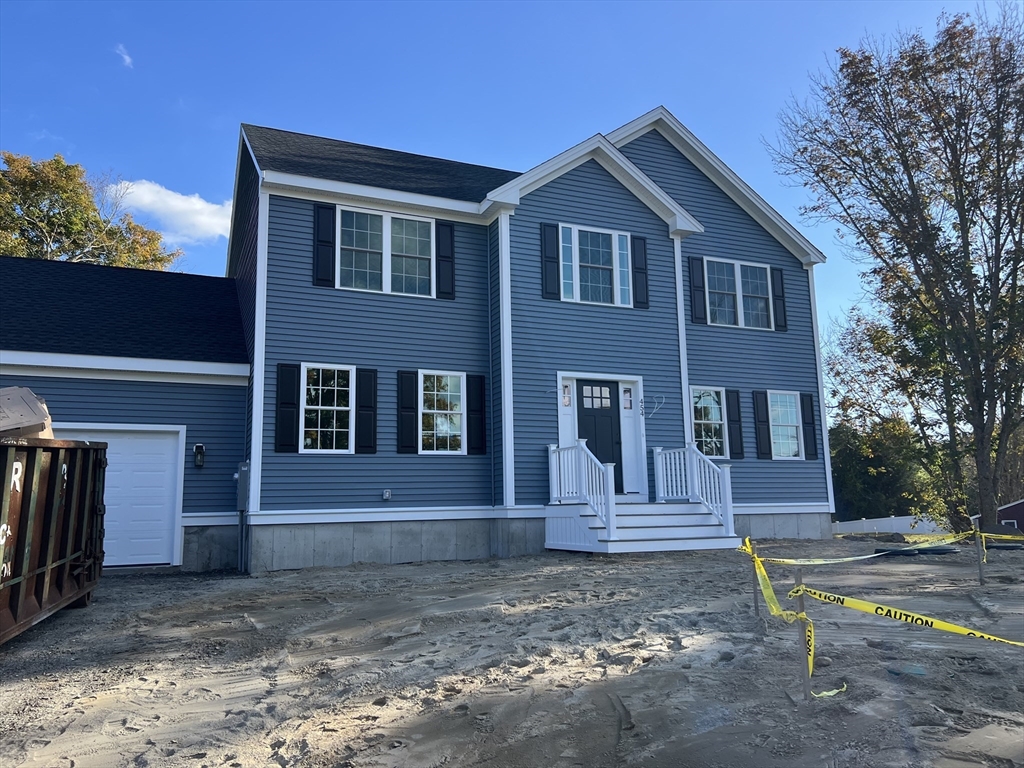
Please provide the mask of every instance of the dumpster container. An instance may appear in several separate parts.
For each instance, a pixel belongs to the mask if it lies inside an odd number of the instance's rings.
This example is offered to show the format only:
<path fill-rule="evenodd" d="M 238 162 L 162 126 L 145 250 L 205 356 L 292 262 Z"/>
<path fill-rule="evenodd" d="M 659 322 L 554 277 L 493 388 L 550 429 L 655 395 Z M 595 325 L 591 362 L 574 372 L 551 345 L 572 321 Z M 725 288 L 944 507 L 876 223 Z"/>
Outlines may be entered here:
<path fill-rule="evenodd" d="M 103 499 L 107 443 L 32 438 L 0 437 L 0 476 L 4 479 L 0 496 L 0 645 L 67 605 L 87 606 L 100 575 L 103 558 Z"/>

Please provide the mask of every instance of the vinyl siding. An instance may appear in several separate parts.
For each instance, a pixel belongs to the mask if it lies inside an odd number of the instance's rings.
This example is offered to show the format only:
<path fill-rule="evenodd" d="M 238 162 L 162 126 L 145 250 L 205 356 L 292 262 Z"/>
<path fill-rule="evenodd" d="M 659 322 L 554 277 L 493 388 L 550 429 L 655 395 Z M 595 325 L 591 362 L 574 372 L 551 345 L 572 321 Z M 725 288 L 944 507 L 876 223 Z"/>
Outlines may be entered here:
<path fill-rule="evenodd" d="M 488 423 L 494 493 L 494 504 L 504 504 L 503 463 L 503 426 L 501 416 L 502 412 L 500 286 L 500 229 L 499 220 L 494 220 L 488 227 L 490 352 L 490 397 L 488 403 Z"/>
<path fill-rule="evenodd" d="M 183 495 L 183 514 L 198 513 L 235 512 L 236 503 L 236 484 L 233 478 L 238 463 L 244 459 L 245 403 L 246 387 L 236 386 L 0 375 L 0 386 L 25 386 L 45 399 L 53 422 L 78 422 L 131 424 L 170 424 L 186 426 L 186 447 Z M 191 450 L 193 443 L 204 443 L 207 452 L 205 466 L 200 469 L 194 468 Z"/>
<path fill-rule="evenodd" d="M 740 390 L 745 459 L 732 461 L 734 503 L 826 502 L 827 491 L 819 407 L 816 435 L 819 459 L 812 461 L 773 461 L 756 459 L 752 390 L 773 389 L 812 393 L 818 407 L 817 373 L 808 272 L 800 262 L 676 149 L 655 129 L 620 148 L 624 154 L 701 223 L 705 231 L 682 240 L 685 288 L 686 330 L 689 383 Z M 788 332 L 773 332 L 690 323 L 688 257 L 716 257 L 751 262 L 784 269 Z"/>
<path fill-rule="evenodd" d="M 389 507 L 490 505 L 492 501 L 491 454 L 493 450 L 493 430 L 489 430 L 488 455 L 469 456 L 406 455 L 397 453 L 397 370 L 442 369 L 486 376 L 491 387 L 489 318 L 488 235 L 486 226 L 455 224 L 456 301 L 449 301 L 313 287 L 312 283 L 313 203 L 302 200 L 272 195 L 269 220 L 264 441 L 260 508 L 266 510 L 355 508 L 381 505 L 384 488 L 393 491 Z M 274 453 L 277 364 L 309 362 L 375 368 L 378 372 L 378 414 L 377 453 L 373 455 L 326 455 Z"/>
<path fill-rule="evenodd" d="M 642 376 L 649 417 L 645 424 L 647 446 L 681 447 L 684 443 L 683 409 L 672 243 L 665 223 L 592 159 L 524 197 L 511 220 L 511 264 L 516 504 L 546 503 L 549 499 L 547 445 L 558 442 L 558 411 L 557 370 Z M 545 300 L 541 296 L 540 224 L 565 223 L 627 232 L 647 238 L 650 308 L 646 310 Z M 663 402 L 656 414 L 650 414 L 654 402 Z"/>

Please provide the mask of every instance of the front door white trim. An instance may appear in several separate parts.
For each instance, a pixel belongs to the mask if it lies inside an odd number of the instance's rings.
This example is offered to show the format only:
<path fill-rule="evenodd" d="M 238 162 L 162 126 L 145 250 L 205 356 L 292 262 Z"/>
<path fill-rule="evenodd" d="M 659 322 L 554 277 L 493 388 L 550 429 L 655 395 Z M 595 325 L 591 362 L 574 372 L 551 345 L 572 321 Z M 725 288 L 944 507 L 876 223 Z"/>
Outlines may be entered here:
<path fill-rule="evenodd" d="M 644 411 L 643 377 L 632 374 L 617 374 L 570 371 L 556 371 L 558 419 L 558 444 L 563 447 L 574 444 L 578 437 L 578 422 L 576 381 L 582 379 L 614 382 L 618 385 L 620 430 L 622 442 L 622 467 L 624 496 L 618 496 L 620 501 L 649 502 L 646 457 L 647 453 Z M 632 412 L 627 414 L 626 409 L 628 401 L 623 395 L 626 388 L 632 388 Z"/>
<path fill-rule="evenodd" d="M 177 433 L 177 453 L 174 504 L 172 555 L 172 566 L 182 565 L 183 549 L 183 492 L 186 437 L 186 425 L 83 422 L 58 422 L 53 424 L 54 430 L 146 432 Z"/>

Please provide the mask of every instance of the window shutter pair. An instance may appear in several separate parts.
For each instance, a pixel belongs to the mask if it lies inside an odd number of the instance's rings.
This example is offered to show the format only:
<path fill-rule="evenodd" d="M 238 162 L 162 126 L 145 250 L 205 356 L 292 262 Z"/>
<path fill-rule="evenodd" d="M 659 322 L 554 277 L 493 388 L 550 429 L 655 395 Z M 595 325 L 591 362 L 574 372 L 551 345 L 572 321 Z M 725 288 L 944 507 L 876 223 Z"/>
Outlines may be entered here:
<path fill-rule="evenodd" d="M 557 224 L 541 223 L 541 232 L 542 299 L 561 300 L 560 269 L 560 253 L 558 229 Z M 633 307 L 640 309 L 649 309 L 649 290 L 646 245 L 646 238 L 633 235 L 631 239 L 632 261 Z"/>
<path fill-rule="evenodd" d="M 277 393 L 275 435 L 275 452 L 298 453 L 300 442 L 303 389 L 301 381 L 301 366 L 297 364 L 279 363 L 277 369 Z M 376 454 L 377 414 L 377 371 L 373 369 L 356 368 L 354 418 L 355 422 L 354 437 L 354 451 L 358 454 Z"/>
<path fill-rule="evenodd" d="M 397 452 L 415 454 L 419 452 L 419 432 L 418 409 L 420 393 L 418 371 L 398 371 L 398 441 Z M 464 416 L 466 420 L 466 446 L 468 455 L 486 455 L 485 376 L 466 375 L 465 409 Z"/>
<path fill-rule="evenodd" d="M 708 324 L 705 293 L 704 259 L 700 257 L 689 257 L 691 322 L 697 324 Z M 780 268 L 770 267 L 770 278 L 774 316 L 774 330 L 783 332 L 788 330 L 786 308 L 783 272 Z"/>
<path fill-rule="evenodd" d="M 753 391 L 753 395 L 757 459 L 772 459 L 771 431 L 769 414 L 768 395 L 766 391 Z M 802 425 L 802 438 L 805 460 L 814 460 L 818 459 L 817 440 L 816 415 L 814 395 L 810 393 L 801 393 L 799 397 Z"/>
<path fill-rule="evenodd" d="M 314 235 L 313 286 L 335 288 L 336 238 L 336 207 L 331 205 L 318 205 L 314 209 Z M 438 221 L 435 224 L 435 294 L 438 299 L 455 300 L 454 250 L 454 223 Z"/>

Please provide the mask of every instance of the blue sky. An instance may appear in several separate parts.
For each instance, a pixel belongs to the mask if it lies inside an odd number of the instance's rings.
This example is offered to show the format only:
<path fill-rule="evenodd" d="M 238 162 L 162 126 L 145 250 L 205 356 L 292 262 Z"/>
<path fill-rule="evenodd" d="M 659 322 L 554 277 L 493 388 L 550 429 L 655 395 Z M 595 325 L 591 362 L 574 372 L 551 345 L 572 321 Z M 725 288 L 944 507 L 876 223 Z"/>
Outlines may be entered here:
<path fill-rule="evenodd" d="M 526 170 L 598 132 L 607 133 L 661 103 L 830 257 L 816 271 L 821 322 L 839 315 L 860 296 L 856 268 L 840 253 L 832 227 L 801 222 L 797 208 L 809 198 L 775 173 L 761 139 L 775 140 L 778 113 L 788 99 L 806 94 L 809 73 L 822 69 L 837 48 L 906 28 L 933 32 L 938 14 L 975 11 L 975 2 L 898 2 L 468 3 L 16 2 L 1 0 L 0 23 L 5 32 L 0 54 L 0 148 L 42 159 L 60 153 L 94 173 L 109 172 L 135 184 L 130 202 L 139 218 L 186 251 L 178 270 L 223 275 L 239 123 L 247 122 L 515 170 Z"/>

